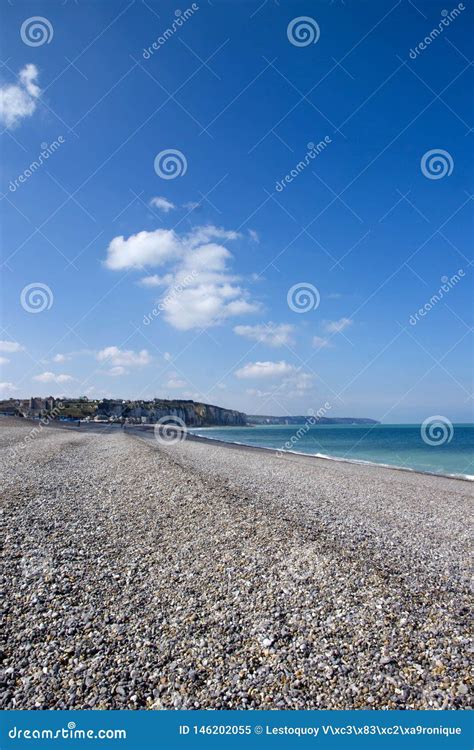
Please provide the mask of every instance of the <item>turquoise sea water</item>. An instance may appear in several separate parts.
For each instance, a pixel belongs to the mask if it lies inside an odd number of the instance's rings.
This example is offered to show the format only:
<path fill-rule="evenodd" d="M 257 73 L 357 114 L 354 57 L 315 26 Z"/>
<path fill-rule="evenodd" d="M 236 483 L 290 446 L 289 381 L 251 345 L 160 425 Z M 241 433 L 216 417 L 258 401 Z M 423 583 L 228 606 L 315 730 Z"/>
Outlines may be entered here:
<path fill-rule="evenodd" d="M 453 424 L 440 429 L 433 425 L 432 431 L 427 427 L 424 432 L 425 438 L 434 444 L 430 444 L 423 440 L 421 425 L 330 425 L 310 426 L 306 425 L 268 426 L 192 429 L 193 434 L 225 441 L 280 450 L 287 450 L 308 454 L 401 467 L 426 472 L 474 477 L 474 424 Z"/>

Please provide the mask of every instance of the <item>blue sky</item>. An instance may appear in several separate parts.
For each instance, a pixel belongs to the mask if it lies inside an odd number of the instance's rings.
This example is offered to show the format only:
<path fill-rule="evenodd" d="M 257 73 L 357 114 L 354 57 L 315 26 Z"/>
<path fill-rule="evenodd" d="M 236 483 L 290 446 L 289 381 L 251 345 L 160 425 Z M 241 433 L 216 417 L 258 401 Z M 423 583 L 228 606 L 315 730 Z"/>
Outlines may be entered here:
<path fill-rule="evenodd" d="M 170 397 L 198 399 L 252 413 L 304 414 L 329 402 L 329 416 L 368 416 L 388 422 L 415 422 L 439 413 L 454 421 L 472 421 L 472 283 L 469 257 L 472 234 L 472 66 L 468 55 L 473 28 L 473 4 L 448 5 L 427 1 L 375 2 L 200 2 L 179 7 L 167 2 L 68 2 L 3 2 L 1 87 L 2 209 L 2 396 L 79 395 L 136 398 Z M 50 153 L 37 168 L 27 171 L 45 149 Z"/>

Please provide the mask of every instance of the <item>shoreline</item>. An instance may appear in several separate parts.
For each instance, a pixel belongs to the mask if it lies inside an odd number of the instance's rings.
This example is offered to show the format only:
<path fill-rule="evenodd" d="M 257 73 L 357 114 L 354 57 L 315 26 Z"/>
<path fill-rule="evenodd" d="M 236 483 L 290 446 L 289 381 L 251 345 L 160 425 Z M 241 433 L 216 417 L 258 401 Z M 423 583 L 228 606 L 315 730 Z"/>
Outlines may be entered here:
<path fill-rule="evenodd" d="M 224 440 L 194 433 L 194 430 L 226 429 L 226 427 L 211 425 L 204 427 L 192 427 L 187 430 L 186 439 L 206 442 L 224 447 L 257 452 L 271 453 L 280 458 L 296 457 L 312 462 L 322 461 L 389 470 L 422 476 L 434 477 L 465 482 L 474 482 L 474 475 L 466 474 L 453 474 L 412 468 L 362 459 L 352 459 L 326 454 L 312 454 L 284 449 L 252 445 L 235 441 Z M 122 426 L 118 423 L 107 423 L 85 422 L 79 420 L 70 422 L 51 422 L 43 427 L 71 430 L 89 431 L 95 433 L 103 431 L 119 430 Z M 139 436 L 140 432 L 147 433 L 154 431 L 154 424 L 137 425 L 133 424 L 125 424 L 125 432 L 135 433 Z M 6 416 L 1 415 L 0 420 L 13 420 L 21 424 L 39 425 L 40 420 Z M 81 422 L 79 427 L 77 425 L 77 421 Z"/>
<path fill-rule="evenodd" d="M 323 454 L 310 454 L 297 451 L 285 450 L 262 446 L 256 446 L 234 441 L 226 441 L 219 438 L 212 438 L 207 436 L 199 435 L 188 430 L 187 435 L 187 439 L 198 439 L 211 442 L 216 443 L 222 446 L 230 446 L 258 451 L 268 451 L 282 458 L 289 456 L 298 456 L 312 461 L 317 460 L 336 462 L 347 464 L 366 466 L 410 473 L 425 476 L 431 476 L 461 481 L 474 482 L 474 475 L 462 474 L 449 474 L 431 471 L 427 471 L 378 462 L 359 459 L 351 459 Z M 191 428 L 194 429 L 215 429 L 211 427 L 207 428 Z"/>

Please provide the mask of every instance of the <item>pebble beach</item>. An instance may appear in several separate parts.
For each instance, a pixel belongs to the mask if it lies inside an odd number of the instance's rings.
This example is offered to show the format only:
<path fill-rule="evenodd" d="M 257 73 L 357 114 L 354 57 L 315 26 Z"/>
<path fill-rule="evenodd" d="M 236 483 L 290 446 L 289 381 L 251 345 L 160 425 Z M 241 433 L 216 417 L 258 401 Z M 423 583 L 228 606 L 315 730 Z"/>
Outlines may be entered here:
<path fill-rule="evenodd" d="M 470 674 L 469 635 L 470 610 L 469 565 L 472 485 L 467 481 L 290 455 L 190 439 L 164 446 L 137 430 L 44 427 L 28 440 L 34 425 L 26 421 L 0 417 L 2 560 L 2 622 L 0 704 L 3 709 L 458 709 L 469 707 Z"/>

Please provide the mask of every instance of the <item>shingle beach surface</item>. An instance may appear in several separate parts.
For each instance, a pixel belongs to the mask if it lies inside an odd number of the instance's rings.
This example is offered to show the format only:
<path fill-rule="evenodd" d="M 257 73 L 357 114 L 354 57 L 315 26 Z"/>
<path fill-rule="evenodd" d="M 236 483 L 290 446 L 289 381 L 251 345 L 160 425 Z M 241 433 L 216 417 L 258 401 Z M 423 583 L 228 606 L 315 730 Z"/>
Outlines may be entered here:
<path fill-rule="evenodd" d="M 123 430 L 91 431 L 47 427 L 26 443 L 32 424 L 0 418 L 0 444 L 3 554 L 1 574 L 4 606 L 0 701 L 2 708 L 151 708 L 242 709 L 467 708 L 469 685 L 469 523 L 473 484 L 464 481 L 294 456 L 276 457 L 273 453 L 188 440 L 166 447 Z"/>

